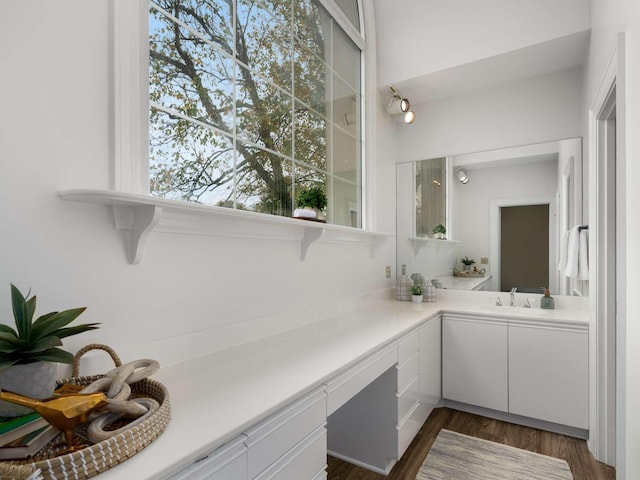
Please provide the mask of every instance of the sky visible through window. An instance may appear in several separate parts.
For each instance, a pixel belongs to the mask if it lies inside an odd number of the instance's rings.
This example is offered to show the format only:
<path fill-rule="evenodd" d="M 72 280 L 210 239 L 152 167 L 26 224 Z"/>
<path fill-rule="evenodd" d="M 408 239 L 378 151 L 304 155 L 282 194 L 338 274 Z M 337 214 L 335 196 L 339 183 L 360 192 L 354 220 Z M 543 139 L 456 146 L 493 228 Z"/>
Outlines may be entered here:
<path fill-rule="evenodd" d="M 304 188 L 321 185 L 329 197 L 328 220 L 333 223 L 359 227 L 361 214 L 361 131 L 360 50 L 321 6 L 312 0 L 238 0 L 234 3 L 222 0 L 159 0 L 150 4 L 149 24 L 150 46 L 150 177 L 152 194 L 169 198 L 285 216 L 292 215 L 297 193 Z"/>

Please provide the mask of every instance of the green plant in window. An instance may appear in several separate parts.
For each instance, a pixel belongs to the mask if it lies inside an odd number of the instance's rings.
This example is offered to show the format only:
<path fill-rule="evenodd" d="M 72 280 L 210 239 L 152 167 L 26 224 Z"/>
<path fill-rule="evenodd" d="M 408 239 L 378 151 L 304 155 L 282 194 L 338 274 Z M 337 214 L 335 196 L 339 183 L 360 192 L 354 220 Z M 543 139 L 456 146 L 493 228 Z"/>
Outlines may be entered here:
<path fill-rule="evenodd" d="M 309 187 L 301 189 L 298 194 L 296 203 L 298 207 L 303 208 L 305 207 L 313 209 L 322 210 L 327 206 L 327 197 L 322 188 L 318 186 Z"/>
<path fill-rule="evenodd" d="M 439 224 L 433 228 L 432 231 L 433 234 L 446 234 L 446 229 L 444 225 L 440 224 Z"/>

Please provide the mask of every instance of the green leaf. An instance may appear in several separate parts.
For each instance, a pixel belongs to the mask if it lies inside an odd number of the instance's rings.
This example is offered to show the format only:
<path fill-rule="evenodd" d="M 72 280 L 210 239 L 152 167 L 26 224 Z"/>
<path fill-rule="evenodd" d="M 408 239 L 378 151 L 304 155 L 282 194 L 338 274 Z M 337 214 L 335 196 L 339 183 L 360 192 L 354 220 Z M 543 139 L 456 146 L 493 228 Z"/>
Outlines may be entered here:
<path fill-rule="evenodd" d="M 16 337 L 18 337 L 18 333 L 12 328 L 7 325 L 1 324 L 0 325 L 0 333 L 4 333 L 11 334 Z"/>
<path fill-rule="evenodd" d="M 0 341 L 3 341 L 9 343 L 13 345 L 21 346 L 27 345 L 27 341 L 19 338 L 12 334 L 1 332 L 0 333 Z"/>
<path fill-rule="evenodd" d="M 24 353 L 29 353 L 41 352 L 54 347 L 61 346 L 62 342 L 59 337 L 55 336 L 48 336 L 40 340 L 34 344 L 29 346 L 27 349 L 23 350 Z"/>
<path fill-rule="evenodd" d="M 47 350 L 29 355 L 30 359 L 41 361 L 55 362 L 71 364 L 73 363 L 74 358 L 72 354 L 58 348 L 53 348 Z"/>
<path fill-rule="evenodd" d="M 41 322 L 38 326 L 32 330 L 32 339 L 35 340 L 55 334 L 57 330 L 61 329 L 70 323 L 86 310 L 86 307 L 81 307 L 79 308 L 71 309 L 56 313 L 56 314 L 49 317 L 46 322 Z"/>
<path fill-rule="evenodd" d="M 60 338 L 64 338 L 70 336 L 85 332 L 86 331 L 98 329 L 99 323 L 93 323 L 89 324 L 82 324 L 77 326 L 65 328 L 60 329 L 56 331 L 56 336 Z"/>
<path fill-rule="evenodd" d="M 7 354 L 12 353 L 21 349 L 21 346 L 16 344 L 0 340 L 0 354 Z"/>
<path fill-rule="evenodd" d="M 60 313 L 56 311 L 46 314 L 41 316 L 33 322 L 32 329 L 32 330 L 38 326 L 42 324 L 47 322 L 50 318 L 58 313 Z"/>
<path fill-rule="evenodd" d="M 4 358 L 0 357 L 0 369 L 3 369 L 11 366 L 17 363 L 17 359 L 12 359 Z"/>
<path fill-rule="evenodd" d="M 25 335 L 28 339 L 28 337 L 32 328 L 33 317 L 35 313 L 36 305 L 36 297 L 34 296 L 26 301 L 24 307 L 24 313 L 25 317 L 24 318 Z"/>
<path fill-rule="evenodd" d="M 20 337 L 24 337 L 26 331 L 24 326 L 25 320 L 25 306 L 26 300 L 25 298 L 15 285 L 11 284 L 11 292 L 13 312 L 16 326 Z"/>

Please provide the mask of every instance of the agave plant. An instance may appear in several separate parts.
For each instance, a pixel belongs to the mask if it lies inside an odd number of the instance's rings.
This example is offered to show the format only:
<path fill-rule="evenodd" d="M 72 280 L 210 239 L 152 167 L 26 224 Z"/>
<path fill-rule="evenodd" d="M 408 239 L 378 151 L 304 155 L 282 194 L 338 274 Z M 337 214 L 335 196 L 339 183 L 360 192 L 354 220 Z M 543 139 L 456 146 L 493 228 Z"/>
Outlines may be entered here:
<path fill-rule="evenodd" d="M 57 347 L 63 345 L 60 339 L 98 328 L 99 323 L 84 324 L 68 327 L 66 326 L 72 322 L 87 308 L 85 307 L 71 309 L 60 312 L 50 312 L 33 321 L 36 307 L 36 296 L 29 298 L 29 292 L 26 297 L 11 283 L 11 297 L 16 330 L 7 325 L 0 324 L 0 369 L 13 365 L 33 363 L 38 361 L 68 363 L 73 363 L 73 355 Z"/>

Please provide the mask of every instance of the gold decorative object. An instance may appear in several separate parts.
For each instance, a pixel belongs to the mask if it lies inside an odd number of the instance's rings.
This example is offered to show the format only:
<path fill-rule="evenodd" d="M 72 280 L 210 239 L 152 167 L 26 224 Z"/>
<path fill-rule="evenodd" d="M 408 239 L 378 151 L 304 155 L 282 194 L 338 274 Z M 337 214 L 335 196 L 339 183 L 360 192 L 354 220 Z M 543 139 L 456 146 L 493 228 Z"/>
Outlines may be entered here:
<path fill-rule="evenodd" d="M 113 392 L 113 397 L 107 392 L 92 390 L 83 394 L 104 394 L 108 405 L 90 414 L 87 422 L 83 422 L 73 428 L 73 449 L 68 449 L 59 435 L 42 450 L 29 459 L 13 460 L 0 462 L 0 480 L 8 479 L 15 480 L 31 478 L 46 480 L 85 480 L 97 475 L 125 461 L 151 444 L 165 429 L 171 418 L 170 392 L 161 383 L 145 377 L 152 374 L 157 368 L 156 361 L 141 360 L 125 365 L 109 346 L 98 344 L 90 344 L 78 351 L 74 359 L 72 377 L 58 381 L 56 393 L 60 396 L 74 396 L 79 390 L 92 389 L 102 385 L 108 390 L 122 388 L 130 400 L 117 400 L 122 393 Z M 80 376 L 80 358 L 87 352 L 95 349 L 103 350 L 111 356 L 117 368 L 103 375 Z M 128 413 L 132 407 L 143 407 L 147 413 L 132 421 Z M 89 437 L 92 424 L 102 437 L 92 441 Z M 16 468 L 24 469 L 25 474 L 16 475 Z M 123 418 L 113 423 L 113 417 L 122 414 Z"/>
<path fill-rule="evenodd" d="M 72 449 L 72 428 L 81 423 L 87 421 L 89 414 L 95 410 L 108 405 L 107 398 L 103 392 L 87 394 L 76 393 L 66 394 L 48 399 L 42 400 L 33 399 L 25 396 L 5 391 L 0 391 L 0 399 L 31 408 L 37 412 L 49 423 L 54 427 L 64 432 L 65 439 L 69 448 Z"/>

